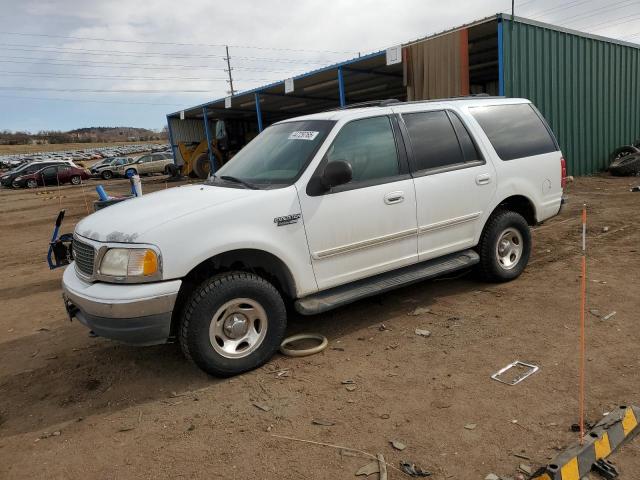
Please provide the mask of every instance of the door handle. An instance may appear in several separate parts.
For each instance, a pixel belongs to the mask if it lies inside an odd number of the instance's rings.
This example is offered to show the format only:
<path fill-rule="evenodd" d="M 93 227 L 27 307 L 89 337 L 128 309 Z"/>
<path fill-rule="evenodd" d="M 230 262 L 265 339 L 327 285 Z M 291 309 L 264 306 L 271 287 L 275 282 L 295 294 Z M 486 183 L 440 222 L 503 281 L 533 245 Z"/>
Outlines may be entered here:
<path fill-rule="evenodd" d="M 476 177 L 476 184 L 479 185 L 485 185 L 490 183 L 491 182 L 491 178 L 490 174 L 486 173 L 488 174 L 481 174 Z"/>
<path fill-rule="evenodd" d="M 400 203 L 405 200 L 404 199 L 404 192 L 402 191 L 396 191 L 385 194 L 384 198 L 384 202 L 389 205 L 393 204 Z"/>

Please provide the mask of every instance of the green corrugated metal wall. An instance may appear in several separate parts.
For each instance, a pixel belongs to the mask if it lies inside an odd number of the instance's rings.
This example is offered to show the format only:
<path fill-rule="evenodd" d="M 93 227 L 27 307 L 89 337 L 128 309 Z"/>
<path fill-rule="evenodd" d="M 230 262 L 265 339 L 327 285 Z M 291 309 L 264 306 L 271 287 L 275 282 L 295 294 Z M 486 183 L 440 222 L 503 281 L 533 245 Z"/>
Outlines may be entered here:
<path fill-rule="evenodd" d="M 603 170 L 608 164 L 609 154 L 615 147 L 630 143 L 640 136 L 640 49 L 519 22 L 504 19 L 503 32 L 505 95 L 511 97 L 525 97 L 533 101 L 544 115 L 557 136 L 563 152 L 567 160 L 569 173 L 575 175 L 583 175 Z"/>

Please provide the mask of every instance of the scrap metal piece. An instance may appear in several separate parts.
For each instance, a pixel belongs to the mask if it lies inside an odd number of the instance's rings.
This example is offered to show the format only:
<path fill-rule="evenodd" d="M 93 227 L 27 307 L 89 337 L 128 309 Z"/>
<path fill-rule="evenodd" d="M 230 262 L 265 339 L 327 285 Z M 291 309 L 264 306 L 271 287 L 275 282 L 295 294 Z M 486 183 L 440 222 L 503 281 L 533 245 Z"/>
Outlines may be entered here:
<path fill-rule="evenodd" d="M 619 474 L 615 466 L 610 462 L 604 459 L 600 459 L 594 463 L 592 467 L 592 471 L 596 472 L 602 477 L 607 480 L 613 480 L 617 478 Z"/>
<path fill-rule="evenodd" d="M 573 445 L 558 456 L 552 462 L 535 473 L 532 480 L 579 480 L 588 475 L 589 471 L 606 472 L 609 464 L 600 461 L 606 458 L 621 445 L 635 436 L 640 432 L 640 408 L 633 406 L 621 406 L 601 419 L 583 439 L 583 444 Z M 607 471 L 609 475 L 618 473 L 614 469 Z"/>
<path fill-rule="evenodd" d="M 539 366 L 523 362 L 518 360 L 501 369 L 495 373 L 491 375 L 491 378 L 499 382 L 512 386 L 517 384 L 521 382 L 539 370 Z M 508 371 L 514 367 L 519 368 L 523 368 L 527 371 L 523 374 L 515 377 L 509 381 L 501 377 Z"/>

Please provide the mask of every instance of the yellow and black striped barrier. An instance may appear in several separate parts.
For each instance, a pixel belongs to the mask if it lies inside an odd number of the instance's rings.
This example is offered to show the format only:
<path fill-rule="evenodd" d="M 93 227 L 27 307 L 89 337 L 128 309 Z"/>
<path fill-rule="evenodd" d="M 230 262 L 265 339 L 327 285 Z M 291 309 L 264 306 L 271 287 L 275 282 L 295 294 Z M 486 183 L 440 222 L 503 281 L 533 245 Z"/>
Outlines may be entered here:
<path fill-rule="evenodd" d="M 532 480 L 580 480 L 588 474 L 596 462 L 607 457 L 623 443 L 637 434 L 640 430 L 640 409 L 634 406 L 622 406 L 602 418 L 585 437 L 582 445 L 575 445 L 566 450 L 545 467 L 533 475 Z"/>

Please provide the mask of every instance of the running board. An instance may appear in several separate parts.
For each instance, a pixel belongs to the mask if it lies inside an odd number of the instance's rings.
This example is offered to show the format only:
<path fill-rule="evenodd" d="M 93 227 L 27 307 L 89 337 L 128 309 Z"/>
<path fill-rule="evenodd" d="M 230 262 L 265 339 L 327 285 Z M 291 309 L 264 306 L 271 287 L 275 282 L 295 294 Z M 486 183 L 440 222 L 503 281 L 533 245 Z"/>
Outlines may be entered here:
<path fill-rule="evenodd" d="M 473 250 L 467 250 L 420 263 L 371 277 L 316 293 L 300 299 L 295 302 L 295 307 L 298 312 L 304 315 L 311 315 L 328 311 L 358 300 L 383 293 L 394 289 L 439 276 L 443 274 L 470 267 L 478 263 L 480 259 L 478 254 Z"/>

